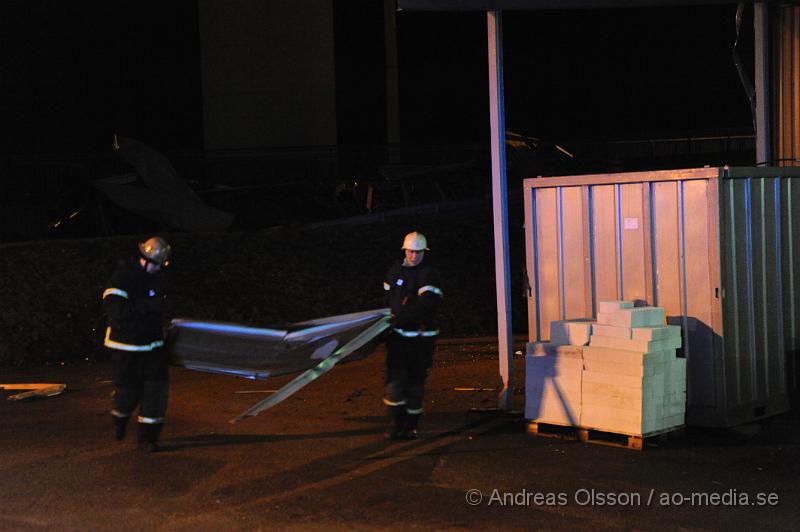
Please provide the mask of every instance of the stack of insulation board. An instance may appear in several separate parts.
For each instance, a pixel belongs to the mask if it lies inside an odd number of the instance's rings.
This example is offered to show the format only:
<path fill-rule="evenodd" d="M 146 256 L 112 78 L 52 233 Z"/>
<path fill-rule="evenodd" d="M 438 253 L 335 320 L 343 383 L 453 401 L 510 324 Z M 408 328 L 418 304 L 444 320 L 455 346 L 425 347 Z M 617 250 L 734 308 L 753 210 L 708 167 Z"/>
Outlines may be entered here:
<path fill-rule="evenodd" d="M 525 397 L 525 418 L 541 422 L 562 425 L 579 426 L 581 417 L 581 405 L 583 362 L 583 347 L 589 342 L 593 320 L 582 319 L 550 322 L 550 343 L 527 343 Z"/>
<path fill-rule="evenodd" d="M 587 428 L 631 434 L 648 434 L 684 424 L 686 383 L 685 360 L 676 356 L 676 349 L 681 346 L 680 327 L 665 325 L 663 307 L 634 307 L 631 301 L 600 302 L 598 309 L 597 323 L 593 326 L 589 345 L 583 349 L 583 364 L 580 425 Z"/>
<path fill-rule="evenodd" d="M 631 301 L 610 301 L 598 303 L 598 321 L 587 319 L 553 321 L 550 326 L 550 342 L 527 344 L 525 418 L 537 422 L 581 427 L 628 434 L 643 435 L 684 425 L 686 390 L 686 360 L 675 355 L 681 344 L 680 327 L 665 325 L 664 309 L 656 307 L 634 307 Z"/>

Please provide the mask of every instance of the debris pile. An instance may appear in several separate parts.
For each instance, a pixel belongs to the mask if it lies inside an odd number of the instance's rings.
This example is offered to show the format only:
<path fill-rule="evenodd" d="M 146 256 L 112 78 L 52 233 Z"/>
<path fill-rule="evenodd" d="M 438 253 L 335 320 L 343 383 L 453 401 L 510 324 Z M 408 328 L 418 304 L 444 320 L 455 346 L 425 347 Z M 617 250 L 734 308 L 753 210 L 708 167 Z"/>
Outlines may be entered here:
<path fill-rule="evenodd" d="M 23 392 L 11 395 L 6 399 L 10 401 L 21 401 L 39 398 L 50 397 L 61 394 L 66 388 L 66 384 L 44 383 L 19 383 L 15 384 L 0 384 L 0 389 L 9 390 L 28 390 Z"/>

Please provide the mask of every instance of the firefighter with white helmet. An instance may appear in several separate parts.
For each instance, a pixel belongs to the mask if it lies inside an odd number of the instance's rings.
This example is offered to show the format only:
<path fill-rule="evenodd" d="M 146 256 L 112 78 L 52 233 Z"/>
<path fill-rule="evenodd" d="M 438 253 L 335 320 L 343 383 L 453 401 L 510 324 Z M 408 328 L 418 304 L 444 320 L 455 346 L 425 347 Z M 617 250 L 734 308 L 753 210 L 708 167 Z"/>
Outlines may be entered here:
<path fill-rule="evenodd" d="M 426 380 L 432 363 L 436 339 L 439 333 L 436 315 L 443 296 L 438 273 L 424 257 L 428 249 L 426 236 L 416 231 L 406 234 L 403 243 L 404 259 L 391 267 L 386 274 L 383 284 L 388 304 L 392 311 L 392 326 L 386 344 L 387 353 L 386 366 L 386 385 L 384 402 L 388 409 L 393 424 L 388 438 L 395 440 L 416 438 L 419 420 L 422 413 Z"/>
<path fill-rule="evenodd" d="M 154 236 L 138 244 L 138 252 L 132 261 L 122 262 L 113 274 L 102 295 L 104 312 L 107 323 L 104 345 L 109 349 L 112 361 L 114 390 L 112 415 L 116 439 L 123 440 L 130 417 L 138 406 L 138 440 L 140 449 L 150 452 L 158 450 L 158 441 L 167 407 L 168 387 L 168 361 L 164 345 L 164 328 L 171 310 L 165 268 L 169 263 L 171 248 L 163 238 Z"/>

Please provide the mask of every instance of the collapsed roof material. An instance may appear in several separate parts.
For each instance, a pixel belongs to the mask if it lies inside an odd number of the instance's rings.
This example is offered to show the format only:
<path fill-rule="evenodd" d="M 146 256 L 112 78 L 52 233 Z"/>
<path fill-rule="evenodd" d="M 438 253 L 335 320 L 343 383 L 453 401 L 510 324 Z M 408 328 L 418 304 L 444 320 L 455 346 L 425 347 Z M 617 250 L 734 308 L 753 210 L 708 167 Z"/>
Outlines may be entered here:
<path fill-rule="evenodd" d="M 259 328 L 220 322 L 173 319 L 169 342 L 174 364 L 194 370 L 259 379 L 299 372 L 304 372 L 268 398 L 258 403 L 230 422 L 234 422 L 253 416 L 278 403 L 331 369 L 338 362 L 370 343 L 389 327 L 390 312 L 388 308 L 299 322 L 279 328 Z"/>
<path fill-rule="evenodd" d="M 93 185 L 104 193 L 109 199 L 122 208 L 163 224 L 166 229 L 177 229 L 189 231 L 219 231 L 227 229 L 232 223 L 234 218 L 233 214 L 219 210 L 206 204 L 180 176 L 167 158 L 162 154 L 137 140 L 118 136 L 117 141 L 119 156 L 132 166 L 144 185 L 120 183 L 118 178 L 94 180 Z"/>

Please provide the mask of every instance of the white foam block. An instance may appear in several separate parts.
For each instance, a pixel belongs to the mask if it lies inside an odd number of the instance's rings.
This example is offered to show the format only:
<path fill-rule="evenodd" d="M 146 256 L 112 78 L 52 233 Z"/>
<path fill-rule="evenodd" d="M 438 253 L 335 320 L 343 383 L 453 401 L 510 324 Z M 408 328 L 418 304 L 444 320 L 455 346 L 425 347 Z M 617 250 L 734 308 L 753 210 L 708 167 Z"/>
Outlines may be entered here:
<path fill-rule="evenodd" d="M 674 325 L 667 325 L 665 326 L 656 326 L 638 327 L 631 329 L 631 338 L 639 340 L 644 340 L 648 341 L 665 339 L 670 338 L 681 338 L 681 327 Z"/>
<path fill-rule="evenodd" d="M 682 401 L 678 402 L 672 402 L 664 406 L 664 417 L 669 417 L 679 415 L 685 415 L 685 397 Z"/>
<path fill-rule="evenodd" d="M 582 398 L 581 393 L 581 385 L 579 384 L 568 386 L 564 383 L 552 381 L 540 381 L 536 382 L 536 379 L 531 379 L 532 384 L 526 387 L 526 396 L 537 397 L 550 397 L 554 399 L 563 398 L 576 403 L 581 403 Z"/>
<path fill-rule="evenodd" d="M 663 363 L 650 363 L 646 365 L 636 365 L 625 363 L 606 362 L 602 360 L 584 360 L 584 368 L 589 371 L 612 374 L 645 377 L 652 376 L 663 372 Z"/>
<path fill-rule="evenodd" d="M 669 382 L 667 386 L 668 390 L 676 392 L 686 392 L 687 387 L 686 364 L 686 358 L 675 358 L 670 361 L 668 373 Z"/>
<path fill-rule="evenodd" d="M 562 359 L 558 357 L 538 357 L 530 355 L 526 357 L 526 372 L 549 377 L 556 377 L 579 376 L 584 367 L 582 361 L 573 359 Z"/>
<path fill-rule="evenodd" d="M 641 378 L 639 386 L 624 386 L 610 382 L 598 382 L 590 380 L 582 380 L 582 387 L 583 394 L 605 395 L 609 397 L 623 397 L 633 399 L 646 397 L 658 400 L 662 402 L 664 397 L 663 380 L 663 375 L 657 375 L 650 377 Z M 621 377 L 618 375 L 612 375 L 612 377 Z"/>
<path fill-rule="evenodd" d="M 611 312 L 621 309 L 628 308 L 633 308 L 634 305 L 632 301 L 602 301 L 598 303 L 597 311 L 602 313 Z"/>
<path fill-rule="evenodd" d="M 573 392 L 557 389 L 550 383 L 539 389 L 526 386 L 525 407 L 525 418 L 531 420 L 570 425 L 576 425 L 580 422 L 581 408 L 581 396 L 580 391 Z"/>
<path fill-rule="evenodd" d="M 563 397 L 580 403 L 583 386 L 571 387 L 566 387 L 560 382 L 549 379 L 526 379 L 526 394 L 531 394 L 540 397 L 551 397 L 556 398 Z"/>
<path fill-rule="evenodd" d="M 616 310 L 605 312 L 598 312 L 597 317 L 597 323 L 601 325 L 609 325 L 621 327 L 663 326 L 665 318 L 664 309 L 659 307 L 636 307 Z"/>
<path fill-rule="evenodd" d="M 592 326 L 595 321 L 591 319 L 575 319 L 571 320 L 559 320 L 550 322 L 550 343 L 565 344 L 581 346 L 588 344 L 589 338 L 592 330 Z"/>
<path fill-rule="evenodd" d="M 605 431 L 636 435 L 645 433 L 647 431 L 646 424 L 647 422 L 641 411 L 637 412 L 633 411 L 622 411 L 615 409 L 604 409 L 600 408 L 584 407 L 581 412 L 581 426 Z"/>
<path fill-rule="evenodd" d="M 555 356 L 542 356 L 526 355 L 526 392 L 540 390 L 548 386 L 555 387 L 561 390 L 580 393 L 583 367 L 582 360 L 578 359 Z"/>
<path fill-rule="evenodd" d="M 656 416 L 656 406 L 651 403 L 644 403 L 641 408 L 623 409 L 604 406 L 583 404 L 581 414 L 581 423 L 588 428 L 635 434 L 646 434 L 652 432 L 664 423 L 665 418 Z"/>
<path fill-rule="evenodd" d="M 681 393 L 686 394 L 686 387 L 685 383 L 676 382 L 665 378 L 665 394 L 670 395 L 677 393 Z"/>
<path fill-rule="evenodd" d="M 645 390 L 630 388 L 615 387 L 594 383 L 584 383 L 582 395 L 582 406 L 592 405 L 616 408 L 623 410 L 643 408 L 647 406 L 655 407 L 662 400 L 660 396 L 657 396 L 655 390 Z"/>
<path fill-rule="evenodd" d="M 628 364 L 634 366 L 646 366 L 658 363 L 662 365 L 675 350 L 647 352 L 620 349 L 607 347 L 593 346 L 588 346 L 583 348 L 583 356 L 585 369 L 592 370 L 587 364 L 590 361 L 596 361 L 608 363 L 623 364 Z"/>
<path fill-rule="evenodd" d="M 543 343 L 529 344 L 529 350 L 533 353 L 526 356 L 525 403 L 525 415 L 527 419 L 558 424 L 575 425 L 579 422 L 580 417 L 583 362 L 581 347 Z"/>
<path fill-rule="evenodd" d="M 553 390 L 554 393 L 561 394 L 567 394 L 574 395 L 575 400 L 580 401 L 581 397 L 582 384 L 579 379 L 560 378 L 547 377 L 529 372 L 526 375 L 526 394 L 531 393 L 539 395 L 549 390 Z"/>
<path fill-rule="evenodd" d="M 592 329 L 592 334 L 594 335 L 608 337 L 630 339 L 632 336 L 632 328 L 628 327 L 619 327 L 611 325 L 607 325 L 595 324 Z"/>
<path fill-rule="evenodd" d="M 583 366 L 582 350 L 579 354 L 573 351 L 561 349 L 563 346 L 552 346 L 552 344 L 542 344 L 543 346 L 534 350 L 534 354 L 530 354 L 526 355 L 526 363 L 527 371 L 533 371 L 546 375 L 557 375 L 569 372 L 574 370 L 576 376 L 579 376 Z M 545 347 L 547 345 L 552 347 Z"/>
<path fill-rule="evenodd" d="M 654 388 L 663 386 L 665 378 L 661 375 L 624 375 L 584 370 L 582 376 L 582 381 L 584 386 L 588 383 L 602 384 L 626 388 L 643 389 Z"/>
<path fill-rule="evenodd" d="M 584 358 L 583 362 L 585 370 L 593 372 L 645 377 L 664 374 L 665 370 L 664 360 L 674 354 L 674 350 L 647 354 L 630 351 L 618 350 L 607 348 L 589 346 L 584 348 Z"/>
<path fill-rule="evenodd" d="M 685 393 L 686 389 L 686 378 L 685 371 L 680 364 L 675 364 L 673 360 L 669 365 L 669 367 L 665 373 L 665 391 L 668 393 Z"/>
<path fill-rule="evenodd" d="M 529 420 L 546 423 L 569 426 L 579 426 L 582 414 L 580 401 L 571 402 L 565 402 L 553 400 L 545 400 L 541 404 L 537 404 L 526 402 L 525 414 L 525 418 Z"/>
<path fill-rule="evenodd" d="M 575 356 L 569 353 L 549 353 L 547 354 L 530 354 L 526 355 L 526 360 L 530 359 L 530 363 L 535 363 L 544 368 L 549 367 L 566 367 L 575 366 L 580 367 L 583 362 L 583 356 Z"/>
<path fill-rule="evenodd" d="M 527 342 L 526 345 L 526 349 L 525 351 L 526 355 L 533 355 L 536 348 L 536 344 L 540 342 Z"/>
<path fill-rule="evenodd" d="M 568 358 L 583 359 L 583 347 L 579 346 L 560 344 L 548 342 L 530 342 L 526 344 L 526 354 L 536 356 L 559 356 L 563 358 Z"/>
<path fill-rule="evenodd" d="M 685 404 L 686 400 L 686 391 L 672 391 L 664 394 L 665 401 L 670 403 L 677 404 Z"/>
<path fill-rule="evenodd" d="M 685 425 L 685 414 L 677 414 L 672 416 L 666 417 L 662 422 L 662 428 L 670 428 Z"/>
<path fill-rule="evenodd" d="M 571 386 L 575 382 L 579 383 L 582 379 L 583 363 L 581 359 L 567 358 L 556 356 L 544 356 L 526 355 L 526 378 L 531 379 L 535 378 L 540 380 L 545 379 L 555 380 L 563 383 L 567 386 Z"/>
<path fill-rule="evenodd" d="M 684 380 L 686 376 L 686 358 L 680 357 L 676 357 L 671 361 L 673 370 L 679 375 L 683 376 Z"/>
<path fill-rule="evenodd" d="M 681 342 L 680 336 L 676 337 L 670 337 L 658 340 L 649 340 L 618 338 L 594 335 L 592 335 L 590 342 L 590 346 L 603 347 L 647 353 L 680 348 Z M 639 330 L 633 327 L 632 331 Z"/>
<path fill-rule="evenodd" d="M 630 376 L 588 371 L 584 371 L 582 387 L 582 424 L 588 423 L 595 428 L 617 432 L 641 433 L 655 430 L 657 420 L 664 415 L 664 377 L 663 372 L 647 376 Z M 657 367 L 663 367 L 663 363 L 658 363 Z"/>

